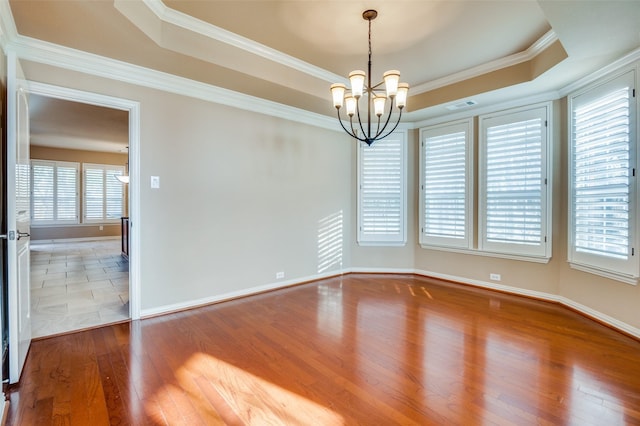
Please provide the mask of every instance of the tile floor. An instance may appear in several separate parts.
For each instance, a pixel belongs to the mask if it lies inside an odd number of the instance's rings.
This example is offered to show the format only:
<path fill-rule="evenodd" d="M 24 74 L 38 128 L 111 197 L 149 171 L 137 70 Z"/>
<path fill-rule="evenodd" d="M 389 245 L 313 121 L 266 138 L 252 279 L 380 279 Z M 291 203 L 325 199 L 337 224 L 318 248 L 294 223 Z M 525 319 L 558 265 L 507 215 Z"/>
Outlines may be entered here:
<path fill-rule="evenodd" d="M 31 278 L 32 338 L 41 337 L 129 319 L 129 262 L 120 255 L 120 240 L 107 240 L 58 243 L 31 242 Z"/>

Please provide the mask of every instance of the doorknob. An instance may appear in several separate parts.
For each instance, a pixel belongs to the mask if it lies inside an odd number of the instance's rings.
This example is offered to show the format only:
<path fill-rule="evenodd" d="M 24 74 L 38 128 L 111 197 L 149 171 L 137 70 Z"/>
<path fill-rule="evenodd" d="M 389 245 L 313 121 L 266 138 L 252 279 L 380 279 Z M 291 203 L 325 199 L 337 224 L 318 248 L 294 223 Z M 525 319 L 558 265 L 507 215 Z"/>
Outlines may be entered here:
<path fill-rule="evenodd" d="M 18 230 L 17 233 L 17 240 L 19 240 L 23 237 L 30 237 L 30 234 L 27 232 L 22 232 Z"/>

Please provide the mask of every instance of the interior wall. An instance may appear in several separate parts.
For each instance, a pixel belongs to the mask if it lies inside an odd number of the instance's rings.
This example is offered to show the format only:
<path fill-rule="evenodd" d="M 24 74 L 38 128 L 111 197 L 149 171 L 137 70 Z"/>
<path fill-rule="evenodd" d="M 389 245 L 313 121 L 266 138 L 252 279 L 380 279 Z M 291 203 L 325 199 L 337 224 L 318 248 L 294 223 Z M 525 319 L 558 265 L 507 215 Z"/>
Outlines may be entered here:
<path fill-rule="evenodd" d="M 121 236 L 121 223 L 113 224 L 85 224 L 54 226 L 40 226 L 31 224 L 31 240 L 36 241 L 81 238 L 94 238 L 117 237 Z M 128 159 L 128 154 L 56 148 L 30 145 L 30 158 L 38 160 L 65 161 L 83 163 L 118 165 L 126 166 Z M 128 196 L 126 192 L 129 186 L 125 184 L 125 217 L 127 210 Z M 79 196 L 80 209 L 79 213 L 82 218 L 82 193 L 80 189 Z M 82 171 L 79 176 L 80 180 L 79 187 L 82 188 Z"/>
<path fill-rule="evenodd" d="M 338 272 L 349 265 L 348 239 L 351 232 L 351 172 L 353 161 L 350 138 L 337 132 L 159 91 L 59 69 L 55 67 L 27 62 L 23 65 L 28 79 L 138 101 L 141 105 L 140 188 L 141 219 L 137 225 L 141 236 L 140 265 L 142 313 L 244 291 L 264 285 L 292 282 Z M 150 176 L 160 177 L 160 189 L 150 189 Z M 284 272 L 284 278 L 276 278 L 277 272 Z M 327 239 L 334 243 L 327 247 Z"/>

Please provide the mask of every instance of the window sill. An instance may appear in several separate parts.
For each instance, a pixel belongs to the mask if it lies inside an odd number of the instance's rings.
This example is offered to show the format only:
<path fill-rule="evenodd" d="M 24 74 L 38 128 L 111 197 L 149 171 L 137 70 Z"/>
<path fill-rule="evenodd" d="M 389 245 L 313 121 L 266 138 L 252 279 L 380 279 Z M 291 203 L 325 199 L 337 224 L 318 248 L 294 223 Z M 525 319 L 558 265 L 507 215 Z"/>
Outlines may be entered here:
<path fill-rule="evenodd" d="M 569 262 L 571 268 L 577 270 L 621 282 L 628 284 L 634 285 L 638 285 L 638 277 L 634 277 L 634 276 L 606 270 L 599 268 L 571 262 Z"/>
<path fill-rule="evenodd" d="M 523 261 L 546 264 L 550 261 L 551 257 L 546 257 L 522 255 L 517 255 L 493 252 L 464 248 L 449 247 L 421 244 L 421 248 L 431 250 L 451 252 L 461 254 L 481 256 Z"/>
<path fill-rule="evenodd" d="M 402 247 L 406 246 L 406 241 L 404 242 L 366 242 L 358 241 L 358 246 L 367 247 Z"/>

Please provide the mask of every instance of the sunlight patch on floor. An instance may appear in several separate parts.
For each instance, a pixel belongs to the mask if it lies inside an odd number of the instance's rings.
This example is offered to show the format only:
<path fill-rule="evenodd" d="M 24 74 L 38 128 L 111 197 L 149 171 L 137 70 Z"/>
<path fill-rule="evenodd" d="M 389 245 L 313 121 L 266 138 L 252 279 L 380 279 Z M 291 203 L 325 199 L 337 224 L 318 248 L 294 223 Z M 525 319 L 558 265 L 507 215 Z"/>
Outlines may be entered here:
<path fill-rule="evenodd" d="M 190 402 L 197 407 L 201 417 L 211 417 L 214 409 L 224 417 L 224 413 L 229 413 L 247 425 L 307 425 L 311 424 L 344 425 L 344 419 L 338 414 L 329 409 L 306 398 L 278 386 L 226 362 L 204 353 L 197 353 L 187 360 L 175 373 L 176 383 L 166 385 L 156 391 L 155 400 L 161 403 L 169 398 L 175 402 L 187 394 Z M 149 406 L 147 410 L 149 415 L 153 416 L 153 407 Z"/>

